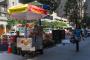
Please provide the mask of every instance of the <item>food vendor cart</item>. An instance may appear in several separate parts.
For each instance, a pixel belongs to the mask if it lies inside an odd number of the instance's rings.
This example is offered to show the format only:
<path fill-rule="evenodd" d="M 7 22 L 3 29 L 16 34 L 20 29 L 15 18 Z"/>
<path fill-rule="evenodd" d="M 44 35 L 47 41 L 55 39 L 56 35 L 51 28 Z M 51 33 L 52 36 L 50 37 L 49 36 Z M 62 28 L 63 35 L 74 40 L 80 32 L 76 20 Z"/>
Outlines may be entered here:
<path fill-rule="evenodd" d="M 12 19 L 16 19 L 16 20 L 39 20 L 44 17 L 47 16 L 47 11 L 45 9 L 42 8 L 31 4 L 20 4 L 20 5 L 14 6 L 8 9 L 8 12 L 10 14 L 10 18 L 12 18 Z M 42 53 L 43 50 L 43 41 L 41 39 L 43 38 L 41 36 L 43 36 L 40 34 L 36 36 L 34 36 L 35 34 L 33 35 L 34 37 L 27 37 L 27 34 L 29 34 L 27 33 L 27 25 L 25 26 L 26 27 L 25 34 L 26 36 L 25 37 L 17 37 L 17 42 L 16 42 L 17 44 L 16 45 L 17 45 L 17 54 L 19 52 L 19 54 L 24 55 L 26 54 L 29 53 L 29 52 L 32 53 L 32 55 L 38 51 L 37 50 Z M 40 29 L 35 30 L 33 29 L 32 31 L 35 32 L 39 30 L 43 30 L 39 25 Z M 41 31 L 39 31 L 40 33 Z M 39 35 L 41 35 L 40 37 Z M 37 39 L 39 39 L 37 40 Z M 35 41 L 34 40 L 35 40 Z M 40 40 L 41 40 L 41 41 Z M 32 52 L 33 52 L 33 53 Z"/>

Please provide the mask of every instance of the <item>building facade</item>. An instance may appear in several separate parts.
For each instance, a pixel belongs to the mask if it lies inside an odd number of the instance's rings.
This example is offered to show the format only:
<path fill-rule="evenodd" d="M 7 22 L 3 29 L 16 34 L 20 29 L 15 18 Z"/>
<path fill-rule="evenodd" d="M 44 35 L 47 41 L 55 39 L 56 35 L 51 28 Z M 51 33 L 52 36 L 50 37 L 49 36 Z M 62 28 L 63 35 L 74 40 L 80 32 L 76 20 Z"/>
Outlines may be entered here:
<path fill-rule="evenodd" d="M 7 21 L 8 20 L 7 17 L 7 1 L 5 0 L 0 0 L 0 35 L 6 33 L 6 29 Z"/>
<path fill-rule="evenodd" d="M 8 17 L 6 16 L 8 16 L 7 12 L 7 8 L 8 8 L 15 5 L 19 4 L 19 1 L 17 0 L 0 0 L 0 35 L 5 34 L 6 34 L 7 30 L 6 25 L 7 27 L 8 22 L 7 24 Z"/>
<path fill-rule="evenodd" d="M 19 4 L 19 0 L 9 0 L 7 1 L 8 7 L 8 8 L 12 6 L 14 6 L 18 4 Z"/>
<path fill-rule="evenodd" d="M 60 2 L 58 7 L 56 11 L 57 15 L 57 16 L 62 17 L 64 16 L 64 7 L 67 0 L 59 0 L 56 2 Z"/>

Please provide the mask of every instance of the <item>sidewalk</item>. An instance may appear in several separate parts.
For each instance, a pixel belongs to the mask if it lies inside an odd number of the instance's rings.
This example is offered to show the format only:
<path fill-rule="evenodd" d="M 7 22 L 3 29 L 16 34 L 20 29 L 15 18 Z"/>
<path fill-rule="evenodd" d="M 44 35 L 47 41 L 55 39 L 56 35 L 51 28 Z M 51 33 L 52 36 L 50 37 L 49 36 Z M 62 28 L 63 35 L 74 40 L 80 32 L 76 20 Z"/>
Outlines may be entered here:
<path fill-rule="evenodd" d="M 26 60 L 24 58 L 18 55 L 10 54 L 8 54 L 8 53 L 4 51 L 5 52 L 0 52 L 0 60 Z"/>
<path fill-rule="evenodd" d="M 90 37 L 88 38 L 84 41 L 81 41 L 80 44 L 80 52 L 75 52 L 75 45 L 73 44 L 66 44 L 65 46 L 60 44 L 55 47 L 51 48 L 45 50 L 43 55 L 35 57 L 36 58 L 30 59 L 26 59 L 29 60 L 90 60 L 90 46 L 89 48 L 90 44 L 90 39 L 89 41 Z"/>
<path fill-rule="evenodd" d="M 81 41 L 80 44 L 80 52 L 75 52 L 75 44 L 67 44 L 65 45 L 59 44 L 56 46 L 52 48 L 49 48 L 44 50 L 44 54 L 42 55 L 40 55 L 34 58 L 29 59 L 25 59 L 21 56 L 12 54 L 8 54 L 7 52 L 1 52 L 0 55 L 0 60 L 90 60 L 90 46 L 89 48 L 90 44 L 90 39 L 89 41 L 90 38 L 90 37 L 88 38 L 84 41 Z"/>

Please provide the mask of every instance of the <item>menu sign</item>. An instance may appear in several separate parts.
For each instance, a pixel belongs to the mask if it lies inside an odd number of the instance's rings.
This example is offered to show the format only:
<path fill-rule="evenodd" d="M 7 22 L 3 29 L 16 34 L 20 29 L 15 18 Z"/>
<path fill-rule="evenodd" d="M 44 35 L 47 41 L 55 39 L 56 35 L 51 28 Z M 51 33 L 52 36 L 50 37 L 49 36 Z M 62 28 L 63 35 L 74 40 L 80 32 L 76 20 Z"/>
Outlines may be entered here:
<path fill-rule="evenodd" d="M 32 38 L 17 38 L 17 47 L 21 48 L 22 50 L 29 51 L 30 50 L 31 51 L 35 51 L 35 47 L 32 46 Z"/>

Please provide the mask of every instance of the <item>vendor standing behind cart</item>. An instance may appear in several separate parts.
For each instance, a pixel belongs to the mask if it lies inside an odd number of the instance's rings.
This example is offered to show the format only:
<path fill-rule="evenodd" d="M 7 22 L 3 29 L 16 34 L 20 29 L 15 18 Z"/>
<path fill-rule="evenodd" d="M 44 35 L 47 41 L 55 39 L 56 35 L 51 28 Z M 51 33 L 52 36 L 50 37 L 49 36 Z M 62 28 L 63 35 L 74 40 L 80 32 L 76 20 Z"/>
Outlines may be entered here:
<path fill-rule="evenodd" d="M 35 47 L 37 52 L 40 52 L 40 54 L 43 54 L 43 28 L 41 26 L 35 25 L 33 31 L 34 35 L 33 33 L 33 39 Z"/>

